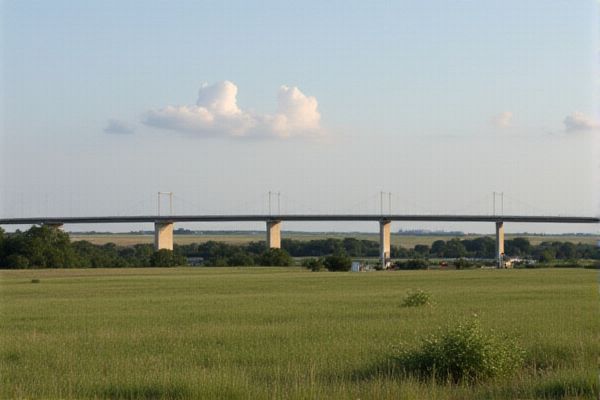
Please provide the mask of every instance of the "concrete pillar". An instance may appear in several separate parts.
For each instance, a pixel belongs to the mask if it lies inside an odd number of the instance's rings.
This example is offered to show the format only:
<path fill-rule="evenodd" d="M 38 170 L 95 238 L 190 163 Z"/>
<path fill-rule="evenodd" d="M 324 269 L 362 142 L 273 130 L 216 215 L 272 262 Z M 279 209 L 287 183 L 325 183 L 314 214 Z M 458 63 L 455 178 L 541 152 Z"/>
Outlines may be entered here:
<path fill-rule="evenodd" d="M 502 221 L 498 221 L 496 224 L 496 255 L 497 267 L 501 269 L 504 265 L 503 263 L 504 253 L 504 226 Z"/>
<path fill-rule="evenodd" d="M 267 231 L 266 230 L 267 237 L 266 239 L 268 248 L 281 248 L 281 221 L 273 220 L 275 221 L 267 221 L 266 225 Z"/>
<path fill-rule="evenodd" d="M 391 242 L 390 237 L 391 221 L 387 220 L 380 220 L 380 253 L 381 265 L 385 268 L 389 267 L 391 263 L 390 259 L 391 257 Z"/>
<path fill-rule="evenodd" d="M 155 229 L 154 246 L 155 250 L 166 249 L 173 250 L 173 222 L 155 222 Z"/>

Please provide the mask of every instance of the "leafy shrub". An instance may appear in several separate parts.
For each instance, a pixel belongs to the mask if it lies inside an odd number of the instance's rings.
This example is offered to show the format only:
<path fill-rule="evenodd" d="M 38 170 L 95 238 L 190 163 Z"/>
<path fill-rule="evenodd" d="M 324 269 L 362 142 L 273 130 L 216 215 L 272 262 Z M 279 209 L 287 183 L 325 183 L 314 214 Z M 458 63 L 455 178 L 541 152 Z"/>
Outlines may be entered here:
<path fill-rule="evenodd" d="M 416 259 L 412 259 L 402 262 L 396 262 L 394 265 L 396 269 L 407 270 L 423 270 L 428 268 L 429 264 L 429 263 L 426 259 L 418 258 Z"/>
<path fill-rule="evenodd" d="M 463 258 L 459 258 L 454 261 L 453 264 L 457 270 L 470 268 L 474 266 L 474 264 Z"/>
<path fill-rule="evenodd" d="M 152 254 L 150 258 L 150 266 L 155 267 L 170 267 L 182 265 L 186 265 L 187 261 L 185 257 L 183 257 L 171 250 L 165 249 L 160 249 Z"/>
<path fill-rule="evenodd" d="M 407 295 L 404 299 L 402 303 L 402 307 L 413 307 L 426 305 L 430 304 L 431 300 L 431 295 L 424 291 L 419 289 L 414 291 L 409 291 Z"/>
<path fill-rule="evenodd" d="M 329 271 L 349 271 L 351 267 L 352 260 L 347 256 L 339 254 L 341 255 L 333 255 L 325 257 L 323 263 Z"/>
<path fill-rule="evenodd" d="M 403 373 L 415 376 L 422 379 L 435 379 L 442 382 L 465 383 L 472 384 L 492 377 L 508 375 L 524 364 L 523 351 L 511 340 L 507 337 L 501 337 L 489 332 L 484 332 L 477 321 L 467 323 L 461 323 L 454 327 L 442 330 L 437 334 L 423 340 L 421 347 L 414 349 L 402 349 L 393 358 L 394 365 L 400 368 Z"/>
<path fill-rule="evenodd" d="M 321 259 L 317 258 L 307 258 L 309 259 L 304 259 L 302 262 L 302 266 L 314 272 L 316 272 L 321 271 L 324 267 L 323 261 Z"/>
<path fill-rule="evenodd" d="M 293 261 L 289 254 L 285 250 L 277 248 L 269 248 L 259 257 L 258 264 L 262 266 L 288 266 L 292 265 Z"/>

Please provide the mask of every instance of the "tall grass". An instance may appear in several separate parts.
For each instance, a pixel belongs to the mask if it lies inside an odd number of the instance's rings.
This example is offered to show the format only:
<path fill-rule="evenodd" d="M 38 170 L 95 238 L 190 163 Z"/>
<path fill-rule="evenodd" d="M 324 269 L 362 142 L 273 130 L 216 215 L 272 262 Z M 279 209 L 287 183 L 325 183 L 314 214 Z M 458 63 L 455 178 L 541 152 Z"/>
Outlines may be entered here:
<path fill-rule="evenodd" d="M 107 398 L 112 399 L 257 398 L 312 399 L 316 398 L 439 399 L 474 398 L 598 398 L 597 360 L 600 355 L 600 320 L 598 316 L 597 272 L 588 270 L 420 271 L 364 273 L 313 273 L 301 269 L 258 268 L 23 271 L 4 271 L 0 287 L 0 398 Z M 475 385 L 452 384 L 400 376 L 380 367 L 399 343 L 414 347 L 437 328 L 477 313 L 481 326 L 511 336 L 525 351 L 525 364 L 512 374 Z M 417 286 L 435 297 L 436 307 L 400 307 L 406 292 Z"/>

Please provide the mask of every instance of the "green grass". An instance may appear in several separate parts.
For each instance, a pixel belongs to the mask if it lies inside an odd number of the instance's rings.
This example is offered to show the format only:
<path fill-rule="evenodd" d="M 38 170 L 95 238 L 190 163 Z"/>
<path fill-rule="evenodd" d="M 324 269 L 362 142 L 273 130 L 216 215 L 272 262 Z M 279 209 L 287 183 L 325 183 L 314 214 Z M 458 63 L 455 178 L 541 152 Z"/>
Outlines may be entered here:
<path fill-rule="evenodd" d="M 313 273 L 297 269 L 267 268 L 180 268 L 174 269 L 76 270 L 29 270 L 1 272 L 0 297 L 0 398 L 37 398 L 182 399 L 187 398 L 284 399 L 390 399 L 599 398 L 598 359 L 600 355 L 600 327 L 597 271 L 574 269 L 520 270 L 418 271 L 363 273 Z M 471 386 L 424 382 L 391 373 L 386 366 L 393 347 L 403 343 L 410 346 L 420 343 L 422 337 L 458 320 L 473 318 L 474 313 L 484 328 L 510 335 L 526 351 L 525 364 L 511 376 Z M 423 289 L 432 295 L 433 307 L 400 307 L 410 289 Z"/>

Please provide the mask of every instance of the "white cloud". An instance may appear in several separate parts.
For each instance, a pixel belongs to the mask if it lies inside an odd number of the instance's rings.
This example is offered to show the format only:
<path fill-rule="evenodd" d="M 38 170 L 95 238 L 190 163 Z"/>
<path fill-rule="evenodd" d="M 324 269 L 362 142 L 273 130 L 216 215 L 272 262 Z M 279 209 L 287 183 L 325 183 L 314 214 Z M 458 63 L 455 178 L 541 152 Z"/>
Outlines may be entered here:
<path fill-rule="evenodd" d="M 127 123 L 119 120 L 113 119 L 109 119 L 106 126 L 103 131 L 110 134 L 130 134 L 134 133 L 135 129 Z"/>
<path fill-rule="evenodd" d="M 512 126 L 513 113 L 509 111 L 505 111 L 495 116 L 494 116 L 491 121 L 494 126 L 501 128 L 507 128 Z"/>
<path fill-rule="evenodd" d="M 201 137 L 259 137 L 282 138 L 297 137 L 314 138 L 324 136 L 324 131 L 320 125 L 320 115 L 316 98 L 304 95 L 297 87 L 281 86 L 278 93 L 278 104 L 277 111 L 274 115 L 266 114 L 262 115 L 240 109 L 237 103 L 237 86 L 228 80 L 211 85 L 203 84 L 199 90 L 196 105 L 170 106 L 161 109 L 148 111 L 143 117 L 143 123 L 153 127 L 175 131 L 191 133 Z"/>
<path fill-rule="evenodd" d="M 568 132 L 583 131 L 592 130 L 596 130 L 600 129 L 600 122 L 585 114 L 581 112 L 576 111 L 567 116 L 564 120 L 565 130 Z"/>

